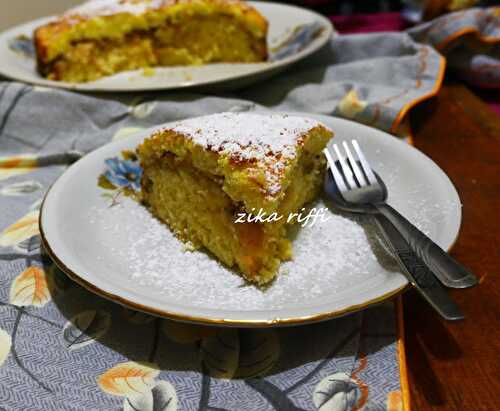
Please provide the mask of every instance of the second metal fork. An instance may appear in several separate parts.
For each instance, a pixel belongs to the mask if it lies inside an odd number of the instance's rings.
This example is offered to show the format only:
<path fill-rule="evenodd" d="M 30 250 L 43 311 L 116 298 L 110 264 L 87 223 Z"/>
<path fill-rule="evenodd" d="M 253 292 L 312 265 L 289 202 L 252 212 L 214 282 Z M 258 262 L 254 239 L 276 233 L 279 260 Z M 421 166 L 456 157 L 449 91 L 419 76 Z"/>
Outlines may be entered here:
<path fill-rule="evenodd" d="M 345 202 L 343 208 L 352 211 L 359 210 L 354 207 L 362 205 L 362 210 L 370 210 L 390 249 L 410 281 L 420 292 L 427 301 L 447 320 L 455 320 L 464 318 L 459 308 L 447 294 L 445 289 L 439 283 L 427 265 L 413 251 L 407 241 L 390 221 L 379 210 L 380 204 L 384 204 L 387 197 L 387 190 L 384 184 L 375 174 L 369 165 L 357 142 L 353 140 L 353 146 L 356 158 L 348 144 L 344 142 L 345 157 L 341 152 L 337 145 L 334 145 L 335 154 L 339 161 L 335 161 L 329 151 L 325 150 L 332 174 L 340 194 Z"/>
<path fill-rule="evenodd" d="M 364 204 L 371 205 L 375 211 L 385 216 L 390 221 L 406 240 L 411 248 L 425 264 L 429 266 L 438 278 L 445 286 L 453 288 L 466 288 L 477 284 L 477 278 L 392 207 L 386 203 L 388 192 L 384 182 L 374 173 L 356 140 L 352 140 L 355 156 L 347 143 L 342 143 L 347 156 L 343 156 L 338 146 L 334 145 L 335 153 L 338 159 L 339 169 L 335 168 L 332 171 L 336 182 L 342 195 L 346 201 L 355 204 Z M 327 149 L 324 155 L 331 156 Z"/>

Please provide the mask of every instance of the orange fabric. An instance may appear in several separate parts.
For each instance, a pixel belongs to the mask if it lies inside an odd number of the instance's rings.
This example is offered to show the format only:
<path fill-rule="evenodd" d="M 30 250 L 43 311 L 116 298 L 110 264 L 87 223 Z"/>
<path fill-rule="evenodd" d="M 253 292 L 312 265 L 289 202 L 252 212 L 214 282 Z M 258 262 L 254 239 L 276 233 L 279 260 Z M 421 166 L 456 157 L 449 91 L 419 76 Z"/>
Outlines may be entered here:
<path fill-rule="evenodd" d="M 446 60 L 443 58 L 441 58 L 441 63 L 438 77 L 437 77 L 435 85 L 431 92 L 424 95 L 419 98 L 412 101 L 404 106 L 400 111 L 396 117 L 391 127 L 390 132 L 394 133 L 403 119 L 410 109 L 419 103 L 429 98 L 434 97 L 438 93 L 443 81 L 446 65 Z"/>
<path fill-rule="evenodd" d="M 404 327 L 403 306 L 402 299 L 401 295 L 396 298 L 397 329 L 398 353 L 399 358 L 400 374 L 401 389 L 403 404 L 403 411 L 411 411 L 410 394 L 407 370 L 406 357 L 405 346 Z"/>

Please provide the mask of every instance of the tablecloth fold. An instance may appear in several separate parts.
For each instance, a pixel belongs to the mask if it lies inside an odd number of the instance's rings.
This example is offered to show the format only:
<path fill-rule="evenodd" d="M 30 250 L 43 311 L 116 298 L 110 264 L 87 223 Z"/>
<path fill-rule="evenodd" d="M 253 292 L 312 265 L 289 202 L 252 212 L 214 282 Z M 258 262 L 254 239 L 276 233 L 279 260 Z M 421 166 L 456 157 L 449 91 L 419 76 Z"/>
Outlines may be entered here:
<path fill-rule="evenodd" d="M 439 91 L 446 62 L 436 47 L 452 62 L 460 47 L 449 53 L 438 45 L 470 24 L 477 24 L 479 40 L 498 37 L 498 11 L 493 9 L 447 16 L 405 33 L 383 33 L 337 36 L 321 51 L 279 76 L 235 93 L 215 95 L 171 92 L 141 94 L 99 95 L 81 94 L 10 82 L 0 82 L 0 392 L 0 409 L 11 410 L 195 410 L 352 410 L 398 410 L 402 407 L 397 334 L 392 303 L 321 324 L 278 330 L 248 330 L 208 329 L 182 325 L 133 312 L 93 295 L 67 279 L 40 249 L 38 218 L 41 199 L 52 182 L 75 160 L 108 142 L 158 124 L 187 117 L 223 111 L 270 110 L 310 112 L 342 116 L 388 131 L 398 132 L 410 107 Z M 496 42 L 488 52 L 498 52 Z"/>

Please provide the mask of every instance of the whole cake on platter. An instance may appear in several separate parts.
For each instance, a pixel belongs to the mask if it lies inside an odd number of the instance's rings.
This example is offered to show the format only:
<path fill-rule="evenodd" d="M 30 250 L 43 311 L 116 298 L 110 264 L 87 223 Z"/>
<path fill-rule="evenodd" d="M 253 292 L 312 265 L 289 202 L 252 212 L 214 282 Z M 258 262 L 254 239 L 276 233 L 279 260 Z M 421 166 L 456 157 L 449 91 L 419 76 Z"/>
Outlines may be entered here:
<path fill-rule="evenodd" d="M 86 82 L 123 71 L 161 66 L 194 65 L 217 62 L 259 62 L 267 60 L 267 21 L 256 9 L 240 0 L 93 0 L 66 12 L 55 20 L 35 30 L 34 38 L 38 72 L 48 79 L 72 82 Z"/>
<path fill-rule="evenodd" d="M 180 239 L 190 243 L 195 247 L 205 247 L 227 266 L 237 268 L 247 280 L 259 284 L 269 283 L 275 276 L 281 261 L 289 259 L 292 255 L 291 242 L 287 237 L 286 226 L 290 221 L 286 217 L 299 210 L 318 195 L 323 181 L 325 162 L 322 151 L 333 135 L 332 131 L 316 120 L 279 114 L 221 113 L 185 120 L 155 132 L 138 147 L 138 155 L 143 169 L 142 184 L 142 199 L 156 217 L 167 223 Z M 269 217 L 273 214 L 285 217 L 275 221 L 254 221 L 258 213 Z"/>

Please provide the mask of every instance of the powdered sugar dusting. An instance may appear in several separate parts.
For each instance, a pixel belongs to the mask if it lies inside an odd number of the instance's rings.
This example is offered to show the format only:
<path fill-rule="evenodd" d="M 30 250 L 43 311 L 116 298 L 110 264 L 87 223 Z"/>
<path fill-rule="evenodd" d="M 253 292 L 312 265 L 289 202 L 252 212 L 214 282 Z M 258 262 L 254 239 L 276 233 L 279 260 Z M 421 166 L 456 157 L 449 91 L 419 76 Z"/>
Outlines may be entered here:
<path fill-rule="evenodd" d="M 81 216 L 83 223 L 73 237 L 82 241 L 74 244 L 74 250 L 85 249 L 89 238 L 95 239 L 92 249 L 92 259 L 96 258 L 97 272 L 101 268 L 140 295 L 154 295 L 172 304 L 206 309 L 243 311 L 258 310 L 285 310 L 302 307 L 306 309 L 330 301 L 336 301 L 378 283 L 383 283 L 398 275 L 399 269 L 382 245 L 369 217 L 329 212 L 330 221 L 318 222 L 312 227 L 300 228 L 292 232 L 294 259 L 282 264 L 276 281 L 266 290 L 246 285 L 240 276 L 222 265 L 214 258 L 202 251 L 186 252 L 186 246 L 172 235 L 169 228 L 154 218 L 147 209 L 126 197 L 119 205 L 109 208 L 107 203 L 101 201 Z M 447 225 L 439 223 L 458 207 L 454 199 L 439 198 L 431 191 L 432 187 L 418 179 L 402 181 L 403 169 L 396 164 L 384 163 L 377 153 L 372 153 L 371 161 L 388 186 L 390 203 L 405 214 L 416 226 L 436 240 L 437 230 Z M 325 207 L 323 200 L 319 199 L 313 207 Z"/>
<path fill-rule="evenodd" d="M 118 154 L 118 147 L 111 147 L 88 163 L 88 171 L 76 173 L 62 186 L 54 186 L 52 202 L 49 194 L 45 216 L 52 216 L 46 232 L 56 251 L 72 270 L 98 288 L 138 304 L 192 316 L 212 318 L 275 320 L 279 317 L 301 316 L 345 308 L 357 302 L 366 302 L 367 293 L 373 298 L 404 284 L 404 279 L 396 266 L 381 246 L 367 217 L 333 213 L 330 221 L 300 230 L 293 239 L 294 260 L 282 264 L 277 280 L 265 291 L 244 284 L 240 276 L 224 267 L 203 251 L 187 252 L 184 245 L 173 236 L 167 227 L 153 218 L 147 209 L 128 198 L 119 198 L 120 204 L 110 208 L 109 198 L 101 198 L 107 192 L 95 186 L 96 178 L 102 171 L 104 158 Z M 404 151 L 401 145 L 392 143 L 360 128 L 358 137 L 368 156 L 370 162 L 388 185 L 389 203 L 444 248 L 452 243 L 459 225 L 459 200 L 452 188 L 425 160 Z M 337 141 L 357 134 L 354 125 L 344 128 L 341 120 L 336 120 Z M 119 149 L 134 149 L 140 140 L 123 141 Z M 314 206 L 323 207 L 320 199 Z"/>
<path fill-rule="evenodd" d="M 67 11 L 63 16 L 72 16 L 77 15 L 87 17 L 105 16 L 120 13 L 141 14 L 151 9 L 158 9 L 164 5 L 173 4 L 174 0 L 143 0 L 139 1 L 135 0 L 91 0 Z"/>
<path fill-rule="evenodd" d="M 279 114 L 263 114 L 226 112 L 180 121 L 168 129 L 188 136 L 196 144 L 206 149 L 222 153 L 237 161 L 256 161 L 266 170 L 267 192 L 272 195 L 277 194 L 280 190 L 279 180 L 287 163 L 296 156 L 298 147 L 301 143 L 304 135 L 317 126 L 327 127 L 316 120 Z"/>
<path fill-rule="evenodd" d="M 79 6 L 72 8 L 62 15 L 66 17 L 78 16 L 88 18 L 103 16 L 108 16 L 121 13 L 128 13 L 136 15 L 139 15 L 151 10 L 155 10 L 177 4 L 182 3 L 188 3 L 194 0 L 90 0 Z M 226 0 L 227 3 L 240 3 L 236 0 Z"/>
<path fill-rule="evenodd" d="M 321 123 L 316 120 L 279 114 L 262 114 L 226 112 L 193 118 L 176 123 L 171 129 L 177 132 L 188 135 L 197 144 L 205 148 L 223 152 L 229 155 L 234 155 L 246 160 L 256 159 L 261 160 L 270 154 L 276 155 L 280 154 L 285 158 L 291 158 L 295 156 L 297 145 L 304 134 Z"/>
<path fill-rule="evenodd" d="M 100 249 L 105 256 L 97 257 L 105 260 L 112 254 L 127 270 L 122 274 L 138 286 L 158 290 L 171 302 L 213 309 L 245 310 L 260 309 L 282 309 L 292 302 L 296 304 L 298 294 L 305 304 L 322 297 L 331 295 L 356 285 L 381 271 L 394 269 L 392 261 L 387 257 L 374 236 L 372 227 L 350 217 L 332 212 L 329 221 L 298 229 L 294 241 L 294 260 L 282 264 L 277 279 L 266 291 L 246 284 L 238 274 L 225 267 L 204 251 L 187 251 L 185 245 L 174 237 L 168 228 L 152 216 L 145 208 L 131 200 L 127 199 L 115 207 L 91 210 L 91 230 L 95 230 L 97 238 L 101 239 Z M 315 207 L 326 207 L 319 199 Z"/>

